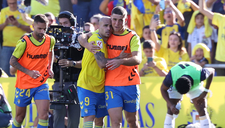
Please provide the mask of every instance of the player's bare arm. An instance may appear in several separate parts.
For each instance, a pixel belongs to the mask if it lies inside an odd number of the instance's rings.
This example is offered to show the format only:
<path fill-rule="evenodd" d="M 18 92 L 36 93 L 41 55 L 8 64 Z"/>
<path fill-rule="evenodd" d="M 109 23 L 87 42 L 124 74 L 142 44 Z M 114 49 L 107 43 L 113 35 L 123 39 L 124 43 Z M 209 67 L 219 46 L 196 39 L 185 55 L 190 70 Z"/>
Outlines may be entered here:
<path fill-rule="evenodd" d="M 102 68 L 106 68 L 107 59 L 105 58 L 105 54 L 102 52 L 101 51 L 97 52 L 95 55 L 94 53 L 95 59 L 97 62 L 98 66 L 102 69 Z"/>
<path fill-rule="evenodd" d="M 31 77 L 35 79 L 39 77 L 40 76 L 42 75 L 38 72 L 40 71 L 34 71 L 36 70 L 31 71 L 27 69 L 20 64 L 18 62 L 18 58 L 16 58 L 16 57 L 12 55 L 10 59 L 10 65 L 23 72 L 26 74 L 27 74 Z"/>
<path fill-rule="evenodd" d="M 211 84 L 214 76 L 215 70 L 216 69 L 210 68 L 205 68 L 209 73 L 209 75 L 206 81 L 205 89 L 206 88 L 208 91 L 209 89 Z M 201 95 L 200 96 L 196 98 L 198 104 L 202 104 L 203 103 L 203 99 L 204 99 L 208 92 L 207 91 L 203 91 Z"/>
<path fill-rule="evenodd" d="M 109 70 L 113 70 L 121 65 L 129 66 L 133 66 L 138 65 L 140 64 L 142 60 L 141 53 L 140 51 L 135 51 L 131 53 L 131 57 L 127 58 L 119 59 L 114 59 L 107 62 L 106 66 Z"/>
<path fill-rule="evenodd" d="M 178 108 L 177 110 L 176 108 L 176 104 L 172 103 L 170 99 L 169 98 L 168 92 L 166 91 L 170 88 L 168 87 L 163 84 L 161 86 L 161 93 L 163 97 L 167 103 L 167 105 L 174 114 L 178 114 L 179 112 Z"/>
<path fill-rule="evenodd" d="M 52 49 L 50 53 L 49 51 L 49 78 L 53 78 L 54 77 L 54 73 L 52 69 L 54 61 L 54 52 Z"/>

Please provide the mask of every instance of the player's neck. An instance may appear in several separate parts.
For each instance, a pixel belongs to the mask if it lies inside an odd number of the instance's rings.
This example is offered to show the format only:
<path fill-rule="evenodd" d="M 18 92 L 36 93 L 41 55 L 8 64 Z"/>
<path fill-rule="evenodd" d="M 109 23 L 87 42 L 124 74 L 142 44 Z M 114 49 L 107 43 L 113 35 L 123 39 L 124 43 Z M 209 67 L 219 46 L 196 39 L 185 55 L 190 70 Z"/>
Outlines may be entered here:
<path fill-rule="evenodd" d="M 113 34 L 117 35 L 121 35 L 123 33 L 125 33 L 123 32 L 127 29 L 125 27 L 123 28 L 122 29 L 118 31 L 114 31 Z"/>
<path fill-rule="evenodd" d="M 32 35 L 36 40 L 40 42 L 41 41 L 42 41 L 44 37 L 40 38 L 33 33 L 32 34 Z"/>

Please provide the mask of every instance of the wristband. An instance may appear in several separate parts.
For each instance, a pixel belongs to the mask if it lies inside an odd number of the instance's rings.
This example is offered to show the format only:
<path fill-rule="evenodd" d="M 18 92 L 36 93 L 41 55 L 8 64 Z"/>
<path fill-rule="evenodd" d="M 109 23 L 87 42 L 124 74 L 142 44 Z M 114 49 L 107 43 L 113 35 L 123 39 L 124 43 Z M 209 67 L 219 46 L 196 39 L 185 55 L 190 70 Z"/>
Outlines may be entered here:
<path fill-rule="evenodd" d="M 210 98 L 212 95 L 212 91 L 208 89 L 207 90 L 205 87 L 204 92 L 210 93 Z"/>
<path fill-rule="evenodd" d="M 205 88 L 204 91 L 206 92 L 210 92 L 210 90 Z"/>
<path fill-rule="evenodd" d="M 156 31 L 156 29 L 148 29 L 151 31 Z"/>

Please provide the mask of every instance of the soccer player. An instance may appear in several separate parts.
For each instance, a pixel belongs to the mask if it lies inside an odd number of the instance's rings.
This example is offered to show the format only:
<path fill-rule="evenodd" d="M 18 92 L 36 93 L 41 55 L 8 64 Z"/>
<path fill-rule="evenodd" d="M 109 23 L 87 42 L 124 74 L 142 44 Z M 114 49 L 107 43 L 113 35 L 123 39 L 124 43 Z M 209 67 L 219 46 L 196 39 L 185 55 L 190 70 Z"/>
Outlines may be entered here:
<path fill-rule="evenodd" d="M 49 99 L 49 87 L 47 83 L 45 83 L 48 77 L 53 78 L 54 75 L 52 69 L 53 59 L 53 52 L 55 41 L 54 37 L 52 37 L 46 34 L 47 27 L 48 21 L 47 17 L 41 14 L 35 15 L 33 26 L 34 32 L 30 34 L 23 37 L 22 39 L 18 41 L 17 45 L 10 60 L 10 64 L 18 70 L 17 72 L 16 91 L 14 102 L 16 106 L 16 113 L 12 128 L 21 128 L 21 125 L 25 117 L 26 113 L 26 106 L 30 104 L 33 97 L 37 108 L 38 116 L 39 120 L 38 124 L 38 128 L 47 128 L 48 126 Z"/>
<path fill-rule="evenodd" d="M 95 127 L 99 128 L 103 126 L 103 119 L 108 113 L 106 107 L 104 90 L 105 78 L 105 69 L 107 60 L 105 59 L 108 57 L 106 43 L 112 32 L 112 29 L 110 17 L 106 17 L 101 18 L 99 24 L 99 31 L 97 32 L 93 32 L 93 34 L 88 40 L 88 42 L 94 41 L 96 43 L 93 43 L 101 48 L 96 54 L 92 53 L 86 49 L 85 48 L 84 54 L 82 60 L 82 68 L 78 81 L 78 96 L 80 103 L 81 111 L 81 115 L 84 119 L 84 128 L 92 128 L 93 126 L 93 121 L 95 121 Z"/>
<path fill-rule="evenodd" d="M 141 62 L 141 48 L 139 36 L 135 32 L 130 30 L 131 29 L 126 28 L 127 12 L 122 6 L 118 6 L 113 9 L 111 17 L 112 25 L 113 29 L 113 33 L 108 40 L 107 43 L 108 58 L 113 60 L 108 60 L 106 65 L 107 69 L 106 74 L 105 89 L 105 93 L 108 113 L 109 113 L 112 125 L 113 128 L 117 128 L 121 127 L 122 119 L 122 111 L 124 110 L 127 121 L 130 127 L 135 128 L 139 127 L 138 120 L 138 115 L 140 92 L 138 84 L 140 84 L 140 79 L 138 71 L 138 66 Z M 83 35 L 78 38 L 79 42 L 90 51 L 94 53 L 98 47 L 93 47 L 93 45 L 85 42 L 88 34 L 87 35 Z M 128 58 L 116 59 L 111 59 L 116 57 L 122 53 L 120 52 L 125 48 L 124 52 L 129 54 L 132 56 Z M 136 101 L 134 102 L 126 102 L 128 101 Z"/>
<path fill-rule="evenodd" d="M 179 110 L 176 106 L 180 101 L 182 98 L 183 94 L 187 94 L 190 98 L 196 109 L 199 114 L 201 128 L 209 128 L 211 122 L 208 115 L 207 110 L 206 94 L 211 91 L 209 90 L 214 74 L 214 69 L 212 68 L 203 68 L 199 65 L 192 62 L 180 62 L 173 67 L 172 67 L 170 71 L 165 78 L 162 84 L 161 89 L 161 93 L 167 104 L 167 113 L 164 124 L 164 128 L 175 128 L 175 119 L 173 116 L 174 113 L 175 115 L 179 114 Z M 206 78 L 207 80 L 205 87 L 203 86 L 203 82 L 201 81 L 205 80 Z"/>

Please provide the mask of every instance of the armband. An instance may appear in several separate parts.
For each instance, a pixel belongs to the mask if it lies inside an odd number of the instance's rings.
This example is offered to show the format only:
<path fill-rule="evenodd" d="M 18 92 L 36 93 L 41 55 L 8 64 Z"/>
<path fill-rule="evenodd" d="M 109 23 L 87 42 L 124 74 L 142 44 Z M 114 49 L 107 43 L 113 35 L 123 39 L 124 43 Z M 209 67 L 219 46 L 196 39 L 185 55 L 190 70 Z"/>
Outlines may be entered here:
<path fill-rule="evenodd" d="M 210 97 L 212 97 L 212 91 L 208 89 L 207 90 L 205 87 L 204 92 L 210 93 Z"/>

